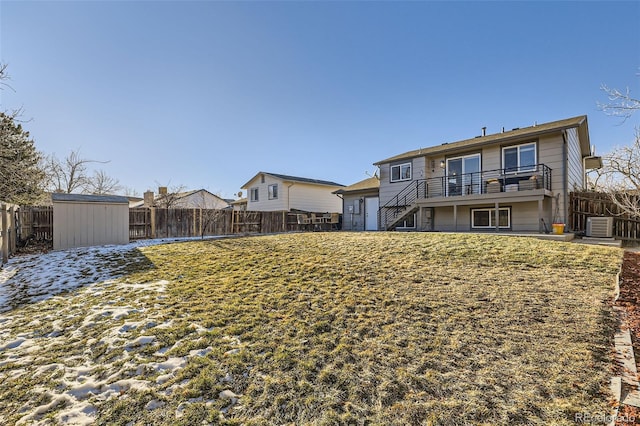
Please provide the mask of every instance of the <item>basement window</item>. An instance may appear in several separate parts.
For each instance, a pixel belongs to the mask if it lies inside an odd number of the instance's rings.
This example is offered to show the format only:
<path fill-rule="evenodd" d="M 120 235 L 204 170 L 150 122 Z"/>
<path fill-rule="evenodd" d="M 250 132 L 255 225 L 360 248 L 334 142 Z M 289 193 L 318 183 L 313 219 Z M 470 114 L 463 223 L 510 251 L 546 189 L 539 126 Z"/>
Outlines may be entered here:
<path fill-rule="evenodd" d="M 396 225 L 396 229 L 402 230 L 403 229 L 415 229 L 416 227 L 415 222 L 416 224 L 416 215 L 415 213 L 413 214 L 408 216 L 405 220 L 401 221 Z"/>
<path fill-rule="evenodd" d="M 483 208 L 481 209 L 471 209 L 471 227 L 474 229 L 486 229 L 495 228 L 495 208 Z M 511 228 L 511 208 L 507 207 L 499 208 L 499 228 L 503 228 L 506 229 Z"/>

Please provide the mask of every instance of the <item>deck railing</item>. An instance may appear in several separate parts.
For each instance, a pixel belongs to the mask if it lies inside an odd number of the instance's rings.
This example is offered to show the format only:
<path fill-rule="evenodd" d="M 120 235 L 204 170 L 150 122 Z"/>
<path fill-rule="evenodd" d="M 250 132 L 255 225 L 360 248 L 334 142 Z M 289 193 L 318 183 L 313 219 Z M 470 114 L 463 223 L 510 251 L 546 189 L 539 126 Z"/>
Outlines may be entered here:
<path fill-rule="evenodd" d="M 543 163 L 532 166 L 498 169 L 462 174 L 449 174 L 441 177 L 415 180 L 410 183 L 379 209 L 379 219 L 384 229 L 403 214 L 408 213 L 410 209 L 418 200 L 445 197 L 491 194 L 502 192 L 513 192 L 537 189 L 544 189 L 551 190 L 551 169 Z"/>

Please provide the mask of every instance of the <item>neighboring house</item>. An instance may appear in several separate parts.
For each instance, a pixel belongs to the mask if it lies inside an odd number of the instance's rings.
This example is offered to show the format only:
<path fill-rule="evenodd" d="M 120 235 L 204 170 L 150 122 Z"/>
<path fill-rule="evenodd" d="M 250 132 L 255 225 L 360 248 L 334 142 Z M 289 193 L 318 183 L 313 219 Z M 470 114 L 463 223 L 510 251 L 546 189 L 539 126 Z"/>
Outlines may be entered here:
<path fill-rule="evenodd" d="M 144 203 L 144 199 L 140 197 L 130 196 L 126 196 L 126 197 L 129 201 L 129 207 L 131 208 L 142 207 Z"/>
<path fill-rule="evenodd" d="M 241 198 L 230 203 L 234 211 L 246 211 L 248 202 L 247 198 L 245 197 L 246 198 Z"/>
<path fill-rule="evenodd" d="M 374 231 L 379 229 L 378 219 L 380 179 L 377 175 L 340 189 L 334 192 L 342 197 L 343 212 L 342 230 L 351 231 L 360 231 L 369 230 Z"/>
<path fill-rule="evenodd" d="M 247 211 L 297 211 L 339 213 L 342 209 L 342 200 L 333 192 L 344 186 L 335 182 L 263 172 L 259 172 L 241 187 L 247 190 Z"/>
<path fill-rule="evenodd" d="M 490 135 L 484 135 L 474 138 L 411 151 L 375 163 L 380 169 L 380 229 L 407 229 L 445 231 L 491 230 L 501 231 L 544 232 L 551 229 L 552 222 L 567 223 L 569 191 L 585 188 L 585 166 L 596 169 L 601 163 L 599 157 L 591 157 L 587 116 L 571 118 Z"/>
<path fill-rule="evenodd" d="M 153 192 L 149 191 L 145 193 L 145 207 L 154 206 L 158 207 L 181 208 L 191 208 L 218 209 L 218 210 L 230 208 L 230 203 L 218 196 L 204 189 L 194 190 L 177 193 L 169 193 L 165 187 L 160 187 L 158 196 L 154 196 Z"/>

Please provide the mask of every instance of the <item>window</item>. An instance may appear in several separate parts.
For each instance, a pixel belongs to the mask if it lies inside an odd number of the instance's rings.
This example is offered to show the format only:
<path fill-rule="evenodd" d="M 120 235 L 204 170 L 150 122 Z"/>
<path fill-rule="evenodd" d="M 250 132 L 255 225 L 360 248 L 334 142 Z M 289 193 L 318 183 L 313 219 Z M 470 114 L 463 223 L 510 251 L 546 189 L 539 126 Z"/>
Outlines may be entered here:
<path fill-rule="evenodd" d="M 252 202 L 256 202 L 259 201 L 259 188 L 251 188 L 250 191 L 250 199 Z"/>
<path fill-rule="evenodd" d="M 391 168 L 391 182 L 397 182 L 411 180 L 411 163 L 402 163 L 404 164 L 392 165 Z"/>
<path fill-rule="evenodd" d="M 412 229 L 416 227 L 415 223 L 416 221 L 416 216 L 417 215 L 413 214 L 406 218 L 402 221 L 401 221 L 396 225 L 396 229 Z"/>
<path fill-rule="evenodd" d="M 513 173 L 527 171 L 535 171 L 537 162 L 536 153 L 536 143 L 528 143 L 525 144 L 503 148 L 502 153 L 503 166 L 506 173 Z"/>
<path fill-rule="evenodd" d="M 471 228 L 495 228 L 495 208 L 485 208 L 481 209 L 471 209 Z M 507 207 L 503 208 L 499 208 L 499 228 L 511 228 L 510 217 L 511 209 Z"/>
<path fill-rule="evenodd" d="M 278 186 L 277 184 L 273 184 L 268 186 L 268 197 L 270 200 L 273 199 L 277 199 L 278 197 Z"/>

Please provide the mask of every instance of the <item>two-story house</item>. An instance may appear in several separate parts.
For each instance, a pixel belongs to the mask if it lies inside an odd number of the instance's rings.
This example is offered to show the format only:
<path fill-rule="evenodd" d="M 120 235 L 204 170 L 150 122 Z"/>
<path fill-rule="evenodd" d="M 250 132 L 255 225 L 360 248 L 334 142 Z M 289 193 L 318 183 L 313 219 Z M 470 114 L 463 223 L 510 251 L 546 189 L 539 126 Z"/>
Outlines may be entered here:
<path fill-rule="evenodd" d="M 379 219 L 380 229 L 406 229 L 444 231 L 494 230 L 499 231 L 538 232 L 550 231 L 553 222 L 567 223 L 569 191 L 585 188 L 585 164 L 593 166 L 598 157 L 592 157 L 586 115 L 493 134 L 484 134 L 474 138 L 410 151 L 375 163 L 380 168 Z"/>
<path fill-rule="evenodd" d="M 293 211 L 320 212 L 337 213 L 342 211 L 342 200 L 333 192 L 345 186 L 331 181 L 329 181 L 264 172 L 259 172 L 240 188 L 247 190 L 247 211 Z"/>

